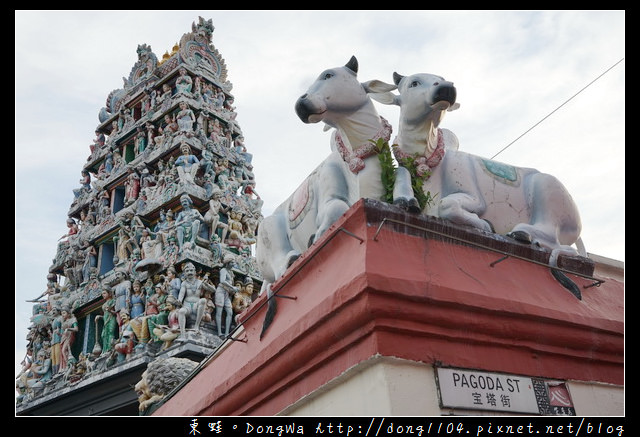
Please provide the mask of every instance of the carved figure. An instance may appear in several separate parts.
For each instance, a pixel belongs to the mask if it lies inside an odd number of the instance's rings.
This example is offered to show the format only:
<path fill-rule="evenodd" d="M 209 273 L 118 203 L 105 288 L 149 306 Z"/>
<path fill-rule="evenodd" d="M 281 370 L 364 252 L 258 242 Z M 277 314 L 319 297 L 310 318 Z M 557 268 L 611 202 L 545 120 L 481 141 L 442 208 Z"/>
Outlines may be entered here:
<path fill-rule="evenodd" d="M 244 282 L 244 286 L 235 293 L 233 299 L 232 303 L 233 309 L 235 314 L 239 314 L 243 312 L 252 302 L 252 298 L 254 285 L 251 277 L 247 276 Z"/>
<path fill-rule="evenodd" d="M 81 172 L 81 178 L 79 181 L 81 188 L 72 190 L 76 199 L 83 194 L 89 192 L 91 188 L 91 177 L 88 171 L 83 169 Z"/>
<path fill-rule="evenodd" d="M 201 97 L 202 87 L 202 77 L 203 76 L 197 75 L 194 80 L 194 94 L 199 97 L 200 95 Z"/>
<path fill-rule="evenodd" d="M 66 221 L 68 229 L 68 233 L 62 236 L 59 240 L 63 240 L 63 242 L 68 241 L 73 242 L 79 231 L 79 228 L 76 222 L 73 218 L 68 218 Z"/>
<path fill-rule="evenodd" d="M 52 373 L 58 373 L 60 370 L 61 353 L 62 329 L 62 317 L 58 308 L 54 306 L 51 310 L 51 339 L 50 354 L 52 369 Z"/>
<path fill-rule="evenodd" d="M 159 305 L 164 304 L 164 300 L 166 300 L 166 294 L 164 290 L 164 283 L 159 283 L 154 286 L 155 291 L 147 294 L 147 297 L 145 311 L 145 316 L 150 316 L 159 314 Z"/>
<path fill-rule="evenodd" d="M 155 128 L 153 124 L 149 122 L 147 122 L 146 124 L 145 122 L 146 138 L 146 147 L 151 148 L 154 146 L 154 139 L 156 134 L 155 132 Z"/>
<path fill-rule="evenodd" d="M 277 208 L 272 215 L 263 219 L 257 236 L 256 259 L 264 280 L 261 292 L 270 292 L 270 285 L 283 274 L 293 261 L 312 244 L 352 205 L 361 197 L 380 199 L 385 192 L 381 179 L 381 165 L 371 140 L 388 137 L 391 127 L 380 118 L 368 94 L 374 92 L 388 92 L 396 87 L 379 81 L 359 82 L 357 78 L 358 64 L 354 56 L 345 66 L 325 70 L 296 103 L 295 108 L 298 115 L 304 123 L 317 123 L 322 121 L 335 129 L 332 142 L 332 152 L 287 200 Z M 269 319 L 275 310 L 275 299 L 269 299 L 270 311 L 266 314 Z"/>
<path fill-rule="evenodd" d="M 165 301 L 163 311 L 151 319 L 149 324 L 152 330 L 154 341 L 160 341 L 164 343 L 161 350 L 165 350 L 170 347 L 175 339 L 181 334 L 179 312 L 181 308 L 180 302 L 172 296 L 168 296 Z"/>
<path fill-rule="evenodd" d="M 114 310 L 117 317 L 118 326 L 122 326 L 122 322 L 120 318 L 120 312 L 123 308 L 128 310 L 130 299 L 131 289 L 132 285 L 130 280 L 127 279 L 126 273 L 122 270 L 116 270 L 116 278 L 118 282 L 114 289 Z"/>
<path fill-rule="evenodd" d="M 158 238 L 153 238 L 151 231 L 147 228 L 142 229 L 142 235 L 140 239 L 141 255 L 143 259 L 158 259 L 161 257 L 163 248 L 162 239 L 162 235 Z"/>
<path fill-rule="evenodd" d="M 62 323 L 61 327 L 62 331 L 61 341 L 60 362 L 59 366 L 61 371 L 66 370 L 68 358 L 72 356 L 71 349 L 75 341 L 76 335 L 79 329 L 77 319 L 71 312 L 69 308 L 65 308 L 61 309 Z"/>
<path fill-rule="evenodd" d="M 96 248 L 91 244 L 83 240 L 84 261 L 82 267 L 82 282 L 88 282 L 91 276 L 91 274 L 97 267 L 98 260 L 98 256 Z"/>
<path fill-rule="evenodd" d="M 224 258 L 224 265 L 220 270 L 220 279 L 215 291 L 215 302 L 216 314 L 215 314 L 218 336 L 222 338 L 228 337 L 232 320 L 233 312 L 231 297 L 240 290 L 234 284 L 234 274 L 232 270 L 235 266 L 234 258 L 230 255 Z M 222 315 L 224 310 L 225 316 L 225 330 L 223 335 L 222 326 Z"/>
<path fill-rule="evenodd" d="M 134 171 L 132 171 L 127 178 L 125 185 L 125 205 L 129 205 L 137 199 L 140 192 L 140 176 Z"/>
<path fill-rule="evenodd" d="M 113 156 L 113 152 L 108 152 L 103 162 L 100 166 L 98 170 L 98 179 L 101 180 L 108 178 L 112 171 L 114 166 Z"/>
<path fill-rule="evenodd" d="M 204 218 L 198 210 L 192 207 L 193 203 L 189 195 L 183 194 L 180 199 L 181 204 L 183 209 L 178 214 L 176 218 L 176 234 L 179 247 L 181 251 L 187 242 L 195 245 L 197 238 L 199 235 L 201 224 L 205 221 Z"/>
<path fill-rule="evenodd" d="M 51 365 L 51 361 L 46 350 L 42 349 L 37 352 L 35 360 L 32 365 L 21 374 L 17 383 L 26 393 L 39 394 L 44 388 L 45 383 L 50 380 L 53 376 Z"/>
<path fill-rule="evenodd" d="M 166 301 L 168 298 L 165 288 L 162 284 L 157 284 L 155 293 L 150 300 L 153 300 L 157 307 L 157 311 L 150 311 L 146 319 L 148 330 L 151 340 L 156 341 L 161 341 L 155 331 L 156 327 L 162 325 L 168 325 L 168 315 L 170 310 L 166 305 Z M 157 332 L 157 334 L 161 334 L 162 330 Z M 172 299 L 177 300 L 173 296 Z"/>
<path fill-rule="evenodd" d="M 95 130 L 96 137 L 93 141 L 93 144 L 90 145 L 90 150 L 92 155 L 97 148 L 98 150 L 104 146 L 105 142 L 105 135 L 101 132 L 99 130 Z"/>
<path fill-rule="evenodd" d="M 172 357 L 157 359 L 150 363 L 145 371 L 142 375 L 140 381 L 136 384 L 135 389 L 138 394 L 139 409 L 141 415 L 153 404 L 161 400 L 172 390 L 188 376 L 199 363 L 185 358 L 178 358 Z"/>
<path fill-rule="evenodd" d="M 191 77 L 187 72 L 186 68 L 179 68 L 179 76 L 176 81 L 176 87 L 177 93 L 184 93 L 191 94 L 191 92 L 193 81 Z"/>
<path fill-rule="evenodd" d="M 199 279 L 196 275 L 196 269 L 192 262 L 186 262 L 183 268 L 184 279 L 183 277 L 178 300 L 183 305 L 178 314 L 180 325 L 181 334 L 186 334 L 186 325 L 188 317 L 195 318 L 193 329 L 198 332 L 206 306 L 206 299 L 201 297 L 202 290 L 208 288 L 212 291 L 214 288 L 205 281 Z"/>
<path fill-rule="evenodd" d="M 203 297 L 206 301 L 205 310 L 201 323 L 214 323 L 214 319 L 215 305 L 213 301 L 212 291 L 209 289 L 205 289 L 202 293 Z"/>
<path fill-rule="evenodd" d="M 230 207 L 224 207 L 221 202 L 222 192 L 218 186 L 214 184 L 211 198 L 209 201 L 209 209 L 204 216 L 204 221 L 210 226 L 210 235 L 217 234 L 218 228 L 222 229 L 222 234 L 221 241 L 225 242 L 228 228 L 228 225 L 220 220 L 220 213 L 227 213 Z"/>
<path fill-rule="evenodd" d="M 68 369 L 67 373 L 65 375 L 65 379 L 72 385 L 80 381 L 84 376 L 87 372 L 87 364 L 88 360 L 87 355 L 80 353 L 79 358 L 77 361 L 74 358 L 74 362 L 70 360 L 70 363 L 73 363 L 72 367 Z"/>
<path fill-rule="evenodd" d="M 158 99 L 157 103 L 161 106 L 161 110 L 165 110 L 169 108 L 170 106 L 171 99 L 172 95 L 172 88 L 169 84 L 165 83 L 162 87 L 162 92 Z"/>
<path fill-rule="evenodd" d="M 135 151 L 136 155 L 143 153 L 147 146 L 147 133 L 141 126 L 137 128 L 137 133 L 135 139 L 135 143 L 136 147 Z"/>
<path fill-rule="evenodd" d="M 198 158 L 192 154 L 190 146 L 187 143 L 183 142 L 180 147 L 182 154 L 175 160 L 175 164 L 180 180 L 184 183 L 195 183 L 195 179 L 199 166 L 198 167 L 199 162 Z"/>
<path fill-rule="evenodd" d="M 133 319 L 144 314 L 146 299 L 142 291 L 142 285 L 139 280 L 135 280 L 132 285 L 132 292 L 128 301 L 129 313 L 130 319 Z"/>
<path fill-rule="evenodd" d="M 166 212 L 162 209 L 159 214 L 159 218 L 154 228 L 154 232 L 156 239 L 162 247 L 166 246 L 168 243 L 168 236 L 175 232 L 175 229 L 172 225 L 174 224 L 173 219 L 173 210 Z M 168 218 L 169 214 L 172 217 L 170 222 Z"/>
<path fill-rule="evenodd" d="M 227 243 L 228 245 L 233 246 L 240 248 L 243 246 L 244 234 L 243 230 L 244 228 L 242 221 L 242 212 L 238 209 L 230 209 L 228 216 L 228 224 L 227 224 L 229 233 Z"/>
<path fill-rule="evenodd" d="M 212 89 L 212 85 L 206 82 L 202 85 L 202 97 L 205 105 L 209 107 L 212 105 L 213 101 L 213 97 L 214 95 Z"/>
<path fill-rule="evenodd" d="M 136 336 L 132 327 L 129 312 L 125 309 L 120 310 L 120 318 L 122 321 L 122 327 L 120 337 L 114 347 L 118 357 L 118 363 L 130 357 L 134 349 Z"/>
<path fill-rule="evenodd" d="M 176 116 L 176 121 L 178 125 L 180 131 L 193 132 L 193 124 L 197 121 L 194 113 L 186 102 L 179 102 L 180 110 Z"/>
<path fill-rule="evenodd" d="M 165 142 L 175 133 L 179 130 L 179 126 L 175 120 L 175 116 L 173 119 L 168 113 L 164 118 L 164 125 L 162 126 L 163 130 L 163 141 Z"/>
<path fill-rule="evenodd" d="M 112 291 L 105 287 L 102 292 L 103 301 L 102 308 L 103 314 L 96 316 L 95 322 L 96 324 L 96 340 L 94 348 L 92 352 L 95 355 L 108 352 L 112 349 L 114 340 L 118 334 L 118 324 L 115 306 L 115 300 L 112 295 Z M 100 333 L 100 343 L 97 341 L 98 335 L 99 320 L 103 321 L 102 331 Z"/>
<path fill-rule="evenodd" d="M 446 111 L 456 109 L 456 89 L 452 83 L 439 76 L 424 73 L 405 76 L 394 73 L 394 80 L 400 95 L 380 100 L 384 103 L 400 105 L 400 117 L 397 140 L 397 157 L 400 163 L 407 157 L 423 162 L 423 169 L 431 173 L 424 181 L 423 190 L 439 194 L 439 199 L 426 207 L 423 213 L 447 219 L 455 223 L 467 225 L 489 232 L 504 234 L 521 242 L 535 244 L 552 250 L 550 265 L 557 266 L 557 255 L 562 254 L 587 256 L 580 238 L 581 224 L 578 210 L 570 194 L 557 178 L 530 168 L 520 168 L 487 159 L 457 150 L 457 140 L 451 132 L 438 127 Z M 572 248 L 573 243 L 578 246 L 578 250 Z M 559 271 L 553 270 L 555 276 Z"/>
<path fill-rule="evenodd" d="M 108 190 L 102 190 L 99 195 L 97 199 L 98 203 L 98 215 L 100 220 L 107 218 L 111 212 L 110 203 L 110 195 Z"/>
<path fill-rule="evenodd" d="M 179 295 L 181 287 L 181 278 L 177 277 L 177 273 L 175 267 L 171 266 L 166 270 L 165 285 L 168 295 L 172 295 L 173 297 L 177 299 Z"/>
<path fill-rule="evenodd" d="M 135 336 L 136 342 L 135 348 L 139 349 L 143 348 L 145 344 L 149 342 L 150 337 L 149 324 L 149 319 L 151 316 L 145 314 L 129 320 L 128 324 L 128 328 L 132 331 Z"/>
<path fill-rule="evenodd" d="M 220 143 L 223 140 L 224 136 L 223 128 L 220 122 L 217 118 L 214 118 L 212 123 L 210 125 L 210 139 L 216 144 Z"/>

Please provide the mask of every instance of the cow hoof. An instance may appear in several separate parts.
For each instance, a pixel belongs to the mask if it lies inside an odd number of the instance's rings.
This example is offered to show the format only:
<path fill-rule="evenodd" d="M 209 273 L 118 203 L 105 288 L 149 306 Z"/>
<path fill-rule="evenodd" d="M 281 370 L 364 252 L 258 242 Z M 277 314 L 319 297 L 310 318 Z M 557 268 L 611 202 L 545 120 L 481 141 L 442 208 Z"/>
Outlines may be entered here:
<path fill-rule="evenodd" d="M 394 199 L 393 204 L 398 207 L 402 209 L 406 210 L 408 206 L 408 202 L 407 200 L 403 198 L 398 198 L 400 199 Z"/>
<path fill-rule="evenodd" d="M 421 211 L 421 209 L 417 199 L 415 198 L 413 198 L 409 200 L 409 202 L 408 211 L 412 213 L 420 213 Z"/>
<path fill-rule="evenodd" d="M 294 254 L 289 257 L 287 261 L 287 268 L 291 266 L 300 256 L 300 254 Z"/>
<path fill-rule="evenodd" d="M 532 243 L 532 239 L 530 235 L 526 232 L 522 231 L 514 231 L 516 232 L 511 232 L 507 234 L 507 236 L 519 242 L 530 244 Z"/>
<path fill-rule="evenodd" d="M 398 198 L 393 201 L 394 205 L 402 209 L 411 213 L 417 213 L 421 212 L 421 210 L 417 199 L 413 198 L 412 199 Z"/>

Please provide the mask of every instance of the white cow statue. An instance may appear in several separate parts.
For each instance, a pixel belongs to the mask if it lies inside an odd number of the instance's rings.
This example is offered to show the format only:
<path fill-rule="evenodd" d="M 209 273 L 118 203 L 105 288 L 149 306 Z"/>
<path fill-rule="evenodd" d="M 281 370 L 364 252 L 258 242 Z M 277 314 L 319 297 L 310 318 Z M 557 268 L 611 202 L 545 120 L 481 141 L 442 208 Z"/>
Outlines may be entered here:
<path fill-rule="evenodd" d="M 531 168 L 520 168 L 459 151 L 457 139 L 453 133 L 438 127 L 446 112 L 459 108 L 456 89 L 452 83 L 439 76 L 428 74 L 418 74 L 404 76 L 394 73 L 394 79 L 399 95 L 390 92 L 373 96 L 378 102 L 400 106 L 400 113 L 397 137 L 394 142 L 396 158 L 401 165 L 408 158 L 414 159 L 427 178 L 423 181 L 423 189 L 438 196 L 423 210 L 425 214 L 443 218 L 459 224 L 469 225 L 482 230 L 506 235 L 519 241 L 538 245 L 551 250 L 550 265 L 556 267 L 558 254 L 587 256 L 580 238 L 581 222 L 578 210 L 571 196 L 562 184 L 555 177 Z M 574 243 L 579 251 L 573 248 Z"/>
<path fill-rule="evenodd" d="M 391 134 L 391 126 L 378 115 L 369 93 L 382 93 L 394 90 L 397 86 L 374 80 L 362 83 L 357 78 L 358 66 L 357 59 L 353 57 L 343 66 L 329 69 L 322 72 L 304 95 L 297 100 L 294 109 L 304 123 L 325 122 L 325 129 L 335 128 L 331 141 L 331 153 L 307 178 L 296 191 L 269 216 L 263 219 L 258 229 L 256 251 L 256 261 L 264 280 L 259 294 L 267 292 L 269 296 L 269 307 L 263 333 L 275 311 L 275 299 L 271 298 L 271 284 L 281 277 L 290 265 L 360 198 L 382 199 L 384 192 L 381 176 L 381 167 L 376 148 L 370 140 L 381 138 L 388 141 Z M 395 191 L 397 203 L 406 204 L 403 194 L 412 197 L 410 184 Z M 411 183 L 406 173 L 407 184 Z"/>

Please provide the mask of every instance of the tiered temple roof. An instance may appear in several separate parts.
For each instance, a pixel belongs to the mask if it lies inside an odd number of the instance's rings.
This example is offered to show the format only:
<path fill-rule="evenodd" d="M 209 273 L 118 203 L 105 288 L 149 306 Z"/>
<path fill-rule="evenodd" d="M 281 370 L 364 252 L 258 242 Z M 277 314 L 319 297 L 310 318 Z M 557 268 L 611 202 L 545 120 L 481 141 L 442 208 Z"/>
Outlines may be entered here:
<path fill-rule="evenodd" d="M 235 316 L 245 310 L 260 290 L 261 277 L 252 254 L 257 227 L 262 218 L 262 202 L 256 191 L 251 155 L 247 150 L 236 115 L 224 60 L 212 43 L 213 23 L 201 18 L 160 61 L 147 44 L 137 46 L 138 57 L 122 87 L 111 92 L 98 116 L 99 120 L 81 176 L 80 187 L 74 191 L 67 218 L 68 234 L 60 241 L 47 277 L 47 290 L 35 299 L 23 371 L 16 380 L 18 414 L 111 414 L 139 407 L 132 386 L 149 363 L 159 357 L 184 357 L 198 362 L 214 351 L 237 325 Z M 109 390 L 122 398 L 116 403 L 91 404 L 92 391 L 101 390 L 99 398 L 110 397 Z M 111 389 L 97 388 L 107 380 L 112 381 Z M 216 292 L 224 290 L 217 303 Z"/>

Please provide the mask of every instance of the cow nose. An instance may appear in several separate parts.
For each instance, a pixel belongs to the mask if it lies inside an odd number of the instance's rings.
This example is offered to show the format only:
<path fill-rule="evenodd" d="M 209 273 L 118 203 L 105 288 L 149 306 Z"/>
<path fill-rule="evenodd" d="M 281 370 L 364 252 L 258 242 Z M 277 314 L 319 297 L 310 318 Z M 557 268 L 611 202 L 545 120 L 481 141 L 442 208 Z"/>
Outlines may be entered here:
<path fill-rule="evenodd" d="M 456 88 L 451 84 L 443 84 L 436 89 L 434 101 L 436 102 L 441 101 L 446 101 L 452 105 L 456 102 L 457 93 Z"/>
<path fill-rule="evenodd" d="M 308 123 L 309 115 L 310 117 L 311 111 L 308 105 L 307 94 L 303 94 L 296 102 L 295 107 L 295 111 L 298 116 L 304 123 Z"/>

